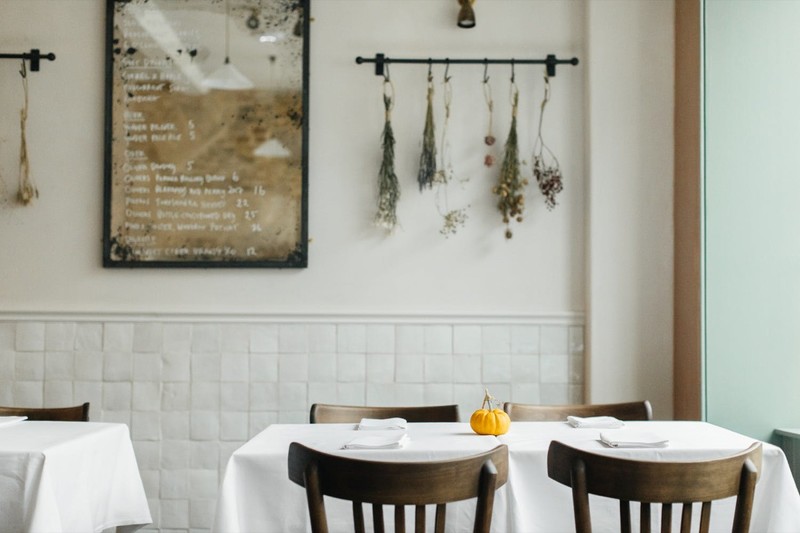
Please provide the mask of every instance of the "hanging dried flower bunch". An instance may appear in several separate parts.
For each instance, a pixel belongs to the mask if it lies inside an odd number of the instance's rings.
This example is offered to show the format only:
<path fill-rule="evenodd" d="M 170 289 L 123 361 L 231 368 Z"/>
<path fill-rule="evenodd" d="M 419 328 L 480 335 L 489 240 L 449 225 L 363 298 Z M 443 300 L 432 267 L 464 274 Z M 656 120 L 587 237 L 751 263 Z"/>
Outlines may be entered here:
<path fill-rule="evenodd" d="M 496 139 L 493 133 L 493 101 L 491 87 L 489 83 L 488 70 L 488 64 L 485 66 L 483 82 L 482 83 L 484 95 L 488 111 L 488 125 L 487 132 L 484 138 L 484 144 L 489 147 L 491 147 L 495 144 Z M 494 165 L 495 158 L 490 149 L 488 149 L 484 159 L 484 165 L 490 167 Z"/>
<path fill-rule="evenodd" d="M 34 198 L 38 198 L 39 193 L 30 176 L 30 168 L 27 149 L 26 132 L 26 127 L 28 112 L 28 84 L 26 64 L 23 58 L 20 72 L 22 80 L 24 99 L 23 107 L 20 112 L 20 129 L 21 133 L 20 150 L 20 165 L 19 188 L 17 196 L 18 201 L 24 205 L 30 204 Z"/>
<path fill-rule="evenodd" d="M 450 210 L 448 206 L 448 185 L 453 179 L 454 174 L 449 156 L 450 150 L 448 135 L 448 128 L 451 109 L 452 95 L 452 88 L 450 80 L 448 63 L 444 76 L 443 84 L 444 118 L 442 127 L 440 149 L 440 168 L 436 173 L 434 181 L 437 185 L 435 199 L 438 210 L 443 219 L 443 225 L 439 232 L 446 237 L 457 233 L 458 229 L 466 224 L 467 216 L 466 208 Z"/>
<path fill-rule="evenodd" d="M 427 108 L 423 136 L 422 152 L 420 158 L 418 176 L 418 180 L 420 191 L 426 188 L 432 188 L 436 171 L 436 153 L 435 130 L 433 115 L 433 94 L 434 92 L 432 70 L 429 64 L 428 74 L 427 95 Z"/>
<path fill-rule="evenodd" d="M 498 208 L 503 216 L 503 221 L 506 225 L 505 238 L 510 239 L 514 235 L 509 225 L 513 219 L 521 223 L 524 209 L 524 187 L 528 184 L 528 180 L 521 177 L 516 119 L 519 99 L 519 94 L 512 74 L 512 119 L 509 133 L 506 141 L 504 154 L 499 177 L 498 185 L 493 188 L 493 193 L 498 196 Z"/>
<path fill-rule="evenodd" d="M 563 190 L 563 185 L 562 176 L 558 161 L 554 154 L 545 144 L 542 137 L 542 124 L 545 107 L 549 100 L 550 96 L 549 78 L 546 74 L 544 78 L 545 84 L 545 88 L 544 97 L 541 105 L 537 138 L 534 144 L 533 157 L 533 173 L 537 181 L 540 190 L 544 196 L 547 208 L 551 210 L 557 205 L 556 199 L 556 195 Z"/>
<path fill-rule="evenodd" d="M 385 109 L 385 122 L 382 134 L 382 160 L 379 172 L 378 210 L 374 220 L 376 224 L 391 231 L 396 227 L 397 223 L 396 209 L 400 194 L 399 183 L 395 171 L 394 164 L 395 154 L 394 150 L 395 140 L 391 120 L 391 111 L 393 107 L 394 90 L 387 73 L 384 83 L 384 91 L 383 98 Z"/>

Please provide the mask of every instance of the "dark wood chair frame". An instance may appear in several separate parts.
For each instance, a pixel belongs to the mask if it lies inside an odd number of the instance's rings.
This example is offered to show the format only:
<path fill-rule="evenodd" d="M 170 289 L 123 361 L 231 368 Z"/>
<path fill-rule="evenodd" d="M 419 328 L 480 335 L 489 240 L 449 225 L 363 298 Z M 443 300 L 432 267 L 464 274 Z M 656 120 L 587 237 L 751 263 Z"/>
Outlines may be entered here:
<path fill-rule="evenodd" d="M 651 504 L 661 504 L 661 532 L 672 532 L 672 504 L 682 504 L 680 532 L 686 533 L 690 530 L 692 515 L 692 503 L 701 503 L 700 533 L 708 533 L 712 501 L 737 496 L 732 533 L 748 533 L 755 488 L 761 467 L 762 447 L 758 441 L 744 451 L 719 459 L 689 462 L 647 461 L 620 458 L 576 449 L 558 441 L 552 441 L 548 453 L 548 476 L 558 482 L 572 488 L 576 533 L 592 533 L 589 500 L 589 493 L 619 500 L 621 529 L 623 533 L 631 531 L 631 513 L 630 502 L 640 502 L 640 532 L 647 533 L 651 532 Z"/>
<path fill-rule="evenodd" d="M 612 416 L 624 421 L 653 420 L 652 406 L 648 400 L 641 401 L 606 404 L 547 405 L 537 405 L 508 402 L 504 403 L 504 409 L 512 421 L 565 421 L 568 416 L 588 417 L 595 416 Z"/>
<path fill-rule="evenodd" d="M 76 406 L 52 408 L 6 407 L 0 406 L 0 416 L 27 416 L 28 420 L 51 421 L 89 421 L 89 415 L 90 403 L 86 402 Z"/>
<path fill-rule="evenodd" d="M 328 533 L 324 501 L 324 495 L 353 502 L 354 532 L 361 533 L 365 531 L 363 504 L 372 504 L 373 528 L 376 533 L 384 533 L 383 505 L 395 506 L 394 512 L 395 532 L 405 531 L 405 505 L 415 506 L 415 532 L 420 533 L 425 530 L 426 505 L 436 505 L 435 518 L 435 533 L 444 532 L 446 503 L 478 498 L 473 533 L 488 533 L 490 529 L 495 491 L 507 482 L 508 474 L 508 449 L 505 444 L 483 453 L 462 458 L 441 461 L 409 462 L 364 460 L 323 453 L 293 441 L 289 447 L 288 466 L 290 480 L 306 489 L 312 533 Z"/>
<path fill-rule="evenodd" d="M 401 406 L 397 407 L 387 406 L 352 406 L 325 404 L 313 404 L 310 411 L 310 423 L 357 423 L 363 418 L 385 418 L 400 417 L 405 419 L 409 422 L 460 422 L 458 405 L 412 406 Z"/>

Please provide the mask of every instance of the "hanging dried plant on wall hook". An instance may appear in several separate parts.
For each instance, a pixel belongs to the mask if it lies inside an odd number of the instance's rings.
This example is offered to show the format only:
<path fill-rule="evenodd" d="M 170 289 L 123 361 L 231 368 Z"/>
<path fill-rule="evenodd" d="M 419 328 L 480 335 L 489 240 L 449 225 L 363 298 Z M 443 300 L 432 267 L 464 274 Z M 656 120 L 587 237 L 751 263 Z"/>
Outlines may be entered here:
<path fill-rule="evenodd" d="M 435 127 L 433 117 L 433 99 L 434 89 L 432 72 L 430 62 L 428 66 L 427 101 L 426 118 L 423 132 L 422 149 L 419 166 L 418 176 L 418 180 L 420 191 L 426 188 L 432 188 L 436 171 L 436 152 Z"/>
<path fill-rule="evenodd" d="M 489 147 L 491 147 L 495 144 L 496 139 L 493 133 L 493 102 L 491 86 L 489 82 L 488 69 L 488 62 L 485 64 L 483 81 L 482 83 L 483 91 L 488 111 L 488 123 L 487 132 L 484 138 L 484 144 Z M 484 165 L 490 167 L 494 165 L 495 158 L 490 148 L 486 154 L 484 160 Z"/>
<path fill-rule="evenodd" d="M 438 169 L 434 175 L 433 184 L 446 184 L 451 180 L 453 175 L 452 164 L 449 157 L 449 149 L 448 128 L 451 110 L 452 94 L 452 87 L 450 82 L 449 69 L 449 62 L 448 60 L 443 79 L 443 88 L 444 118 L 441 130 L 441 139 L 440 146 L 438 151 L 440 159 Z"/>
<path fill-rule="evenodd" d="M 27 70 L 24 58 L 19 72 L 22 78 L 23 91 L 24 99 L 23 106 L 20 111 L 20 130 L 21 134 L 20 147 L 20 165 L 19 188 L 17 196 L 18 201 L 24 205 L 30 204 L 34 198 L 38 198 L 39 193 L 30 176 L 30 170 L 27 147 L 26 132 L 26 126 L 28 114 L 28 85 Z"/>
<path fill-rule="evenodd" d="M 440 168 L 436 173 L 434 180 L 437 186 L 435 199 L 438 210 L 443 219 L 443 225 L 439 232 L 446 237 L 456 233 L 460 227 L 465 225 L 467 218 L 466 208 L 456 209 L 450 209 L 448 199 L 448 184 L 453 180 L 454 174 L 449 156 L 450 152 L 448 133 L 449 120 L 451 111 L 452 95 L 451 77 L 449 75 L 449 60 L 444 73 L 443 84 L 444 118 L 442 128 L 440 148 Z"/>
<path fill-rule="evenodd" d="M 394 165 L 395 154 L 394 150 L 395 142 L 391 120 L 391 113 L 394 103 L 394 87 L 389 77 L 387 64 L 387 73 L 384 80 L 383 89 L 383 98 L 385 110 L 385 122 L 382 134 L 382 160 L 379 173 L 378 209 L 375 219 L 376 224 L 391 231 L 396 227 L 397 223 L 396 209 L 400 194 L 399 184 Z"/>
<path fill-rule="evenodd" d="M 521 223 L 524 209 L 524 188 L 529 182 L 521 177 L 516 119 L 519 99 L 519 92 L 515 83 L 512 64 L 511 92 L 512 110 L 512 120 L 505 146 L 504 154 L 499 176 L 498 185 L 493 188 L 493 193 L 498 196 L 498 208 L 503 217 L 503 221 L 506 225 L 505 235 L 506 239 L 512 238 L 513 234 L 509 224 L 514 220 Z"/>
<path fill-rule="evenodd" d="M 556 195 L 563 190 L 563 183 L 562 176 L 558 161 L 554 154 L 544 142 L 542 136 L 542 125 L 545 107 L 550 98 L 550 90 L 549 77 L 545 74 L 544 80 L 545 84 L 544 98 L 541 104 L 537 138 L 534 144 L 533 155 L 533 173 L 537 181 L 540 190 L 544 196 L 547 208 L 551 210 L 557 205 L 556 199 Z"/>

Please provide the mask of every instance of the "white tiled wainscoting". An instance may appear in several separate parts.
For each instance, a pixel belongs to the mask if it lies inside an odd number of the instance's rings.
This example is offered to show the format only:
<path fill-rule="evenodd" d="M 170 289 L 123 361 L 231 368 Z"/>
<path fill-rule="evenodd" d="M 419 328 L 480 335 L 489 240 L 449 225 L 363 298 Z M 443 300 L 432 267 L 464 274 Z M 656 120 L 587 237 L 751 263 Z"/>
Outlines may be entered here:
<path fill-rule="evenodd" d="M 309 407 L 316 402 L 383 405 L 459 404 L 463 421 L 480 405 L 485 386 L 500 400 L 545 404 L 580 402 L 583 397 L 584 368 L 583 315 L 511 317 L 458 317 L 258 316 L 226 317 L 53 314 L 0 315 L 0 405 L 59 406 L 91 401 L 91 420 L 127 423 L 129 427 L 154 521 L 151 531 L 208 531 L 212 524 L 217 492 L 228 457 L 238 447 L 272 423 L 307 423 Z"/>

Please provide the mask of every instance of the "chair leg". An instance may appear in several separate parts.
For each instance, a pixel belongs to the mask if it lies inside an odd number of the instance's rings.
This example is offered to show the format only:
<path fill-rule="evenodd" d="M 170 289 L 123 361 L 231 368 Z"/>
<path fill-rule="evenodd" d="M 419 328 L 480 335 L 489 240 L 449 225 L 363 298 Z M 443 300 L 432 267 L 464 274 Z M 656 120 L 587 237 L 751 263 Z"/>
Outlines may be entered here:
<path fill-rule="evenodd" d="M 619 504 L 620 508 L 620 527 L 621 533 L 631 533 L 632 531 L 631 513 L 630 508 L 630 502 L 625 500 L 620 500 Z"/>
<path fill-rule="evenodd" d="M 435 533 L 444 533 L 445 529 L 446 515 L 446 504 L 437 504 L 436 507 L 435 518 L 435 522 L 434 529 Z"/>
<path fill-rule="evenodd" d="M 354 529 L 355 533 L 365 533 L 365 526 L 363 510 L 362 503 L 353 501 L 352 504 L 353 513 Z"/>
<path fill-rule="evenodd" d="M 571 481 L 573 497 L 573 503 L 575 519 L 576 533 L 591 533 L 591 522 L 585 465 L 581 459 L 572 464 Z"/>

